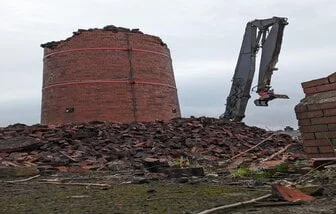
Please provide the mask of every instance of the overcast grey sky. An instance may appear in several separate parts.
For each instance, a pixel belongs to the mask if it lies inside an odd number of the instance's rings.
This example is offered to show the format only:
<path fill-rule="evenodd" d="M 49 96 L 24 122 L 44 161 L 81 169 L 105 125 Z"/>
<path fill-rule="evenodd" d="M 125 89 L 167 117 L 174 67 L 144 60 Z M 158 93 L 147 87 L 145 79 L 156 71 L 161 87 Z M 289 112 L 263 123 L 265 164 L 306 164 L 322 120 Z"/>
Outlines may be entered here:
<path fill-rule="evenodd" d="M 271 102 L 268 108 L 255 107 L 253 101 L 257 96 L 253 94 L 247 109 L 245 122 L 250 125 L 273 129 L 282 128 L 287 125 L 297 126 L 293 108 L 304 95 L 300 86 L 301 82 L 326 76 L 335 72 L 336 48 L 335 38 L 336 28 L 336 1 L 332 0 L 231 0 L 171 0 L 167 1 L 151 0 L 60 0 L 56 1 L 36 0 L 0 0 L 0 73 L 0 126 L 6 126 L 17 122 L 29 124 L 39 123 L 40 113 L 43 50 L 39 44 L 51 41 L 65 39 L 79 28 L 88 28 L 101 27 L 111 24 L 131 28 L 140 28 L 143 32 L 161 37 L 171 50 L 180 103 L 183 116 L 202 116 L 217 117 L 224 112 L 227 98 L 246 23 L 257 18 L 269 18 L 273 16 L 288 17 L 289 24 L 285 29 L 282 48 L 277 66 L 280 69 L 273 74 L 272 84 L 276 92 L 288 94 L 291 100 L 276 100 Z"/>

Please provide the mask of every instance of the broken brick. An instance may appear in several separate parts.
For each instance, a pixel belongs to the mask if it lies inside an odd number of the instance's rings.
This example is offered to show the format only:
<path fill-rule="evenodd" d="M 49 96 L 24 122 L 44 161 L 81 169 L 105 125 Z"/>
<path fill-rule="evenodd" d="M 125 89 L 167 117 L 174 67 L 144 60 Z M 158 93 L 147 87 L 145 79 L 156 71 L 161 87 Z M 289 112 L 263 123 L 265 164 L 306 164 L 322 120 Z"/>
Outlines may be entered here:
<path fill-rule="evenodd" d="M 273 194 L 277 196 L 286 201 L 293 202 L 302 201 L 307 202 L 311 202 L 315 200 L 316 199 L 312 196 L 306 194 L 299 190 L 292 187 L 287 186 L 280 184 L 273 184 L 272 187 Z"/>
<path fill-rule="evenodd" d="M 251 149 L 249 153 L 253 153 L 253 158 L 249 158 L 249 161 L 258 161 L 274 153 L 289 144 L 295 144 L 299 146 L 296 152 L 304 157 L 302 143 L 293 139 L 287 135 L 276 134 L 259 146 L 254 146 L 273 134 L 261 128 L 247 126 L 243 123 L 228 122 L 213 118 L 200 117 L 202 118 L 178 118 L 166 122 L 160 121 L 131 124 L 125 124 L 109 122 L 97 122 L 65 125 L 56 127 L 37 125 L 33 126 L 19 125 L 4 127 L 0 131 L 2 138 L 0 142 L 0 153 L 1 159 L 0 166 L 23 166 L 28 164 L 35 165 L 43 171 L 61 170 L 67 170 L 82 171 L 102 169 L 111 170 L 145 168 L 149 171 L 156 172 L 163 168 L 168 168 L 169 164 L 179 159 L 185 160 L 191 164 L 217 164 L 220 159 L 228 159 L 237 155 L 246 150 Z M 124 161 L 126 166 L 118 166 L 119 161 Z M 279 155 L 275 160 L 281 160 L 283 155 Z M 76 169 L 73 164 L 79 164 Z M 21 142 L 30 142 L 25 144 Z M 22 130 L 26 130 L 23 134 Z"/>

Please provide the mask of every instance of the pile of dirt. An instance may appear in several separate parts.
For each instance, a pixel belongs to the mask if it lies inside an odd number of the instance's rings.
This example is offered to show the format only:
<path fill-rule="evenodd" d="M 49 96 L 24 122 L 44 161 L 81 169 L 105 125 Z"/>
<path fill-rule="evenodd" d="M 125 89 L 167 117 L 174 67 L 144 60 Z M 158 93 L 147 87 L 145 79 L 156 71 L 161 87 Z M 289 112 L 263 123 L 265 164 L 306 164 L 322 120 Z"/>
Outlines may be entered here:
<path fill-rule="evenodd" d="M 40 170 L 55 169 L 61 170 L 67 167 L 75 167 L 88 170 L 103 169 L 117 170 L 136 169 L 158 165 L 165 167 L 176 165 L 213 166 L 237 156 L 244 157 L 244 162 L 259 162 L 268 158 L 275 160 L 286 159 L 295 160 L 304 156 L 301 142 L 292 139 L 289 135 L 271 132 L 255 127 L 249 127 L 243 123 L 229 122 L 213 118 L 200 117 L 202 118 L 180 118 L 165 122 L 161 121 L 126 124 L 107 122 L 94 122 L 83 124 L 69 124 L 57 127 L 41 125 L 28 126 L 21 124 L 12 125 L 0 129 L 0 166 L 37 166 Z M 273 155 L 289 145 L 293 145 L 291 148 L 275 156 Z M 247 150 L 243 155 L 238 155 Z"/>

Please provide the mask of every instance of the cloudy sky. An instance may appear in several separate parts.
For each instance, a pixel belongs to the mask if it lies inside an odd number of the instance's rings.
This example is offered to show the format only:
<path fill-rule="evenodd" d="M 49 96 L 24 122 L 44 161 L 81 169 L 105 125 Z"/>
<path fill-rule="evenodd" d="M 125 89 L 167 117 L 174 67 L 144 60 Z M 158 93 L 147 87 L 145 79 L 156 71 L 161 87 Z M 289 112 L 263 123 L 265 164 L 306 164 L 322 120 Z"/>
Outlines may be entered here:
<path fill-rule="evenodd" d="M 39 44 L 51 41 L 65 39 L 79 28 L 88 28 L 101 27 L 111 24 L 131 28 L 140 28 L 143 32 L 159 36 L 168 44 L 171 52 L 182 113 L 184 117 L 195 116 L 217 117 L 225 111 L 225 104 L 228 94 L 246 23 L 257 18 L 269 18 L 273 16 L 288 17 L 289 24 L 285 29 L 282 49 L 277 66 L 279 70 L 274 73 L 272 81 L 275 92 L 288 94 L 291 100 L 273 100 L 268 108 L 255 107 L 252 101 L 257 97 L 254 93 L 247 109 L 245 121 L 248 124 L 270 129 L 284 128 L 287 124 L 296 128 L 297 124 L 293 108 L 304 95 L 300 86 L 301 82 L 326 76 L 335 72 L 336 48 L 335 36 L 336 30 L 336 1 L 332 0 L 224 0 L 171 0 L 167 1 L 149 0 L 60 0 L 56 1 L 36 0 L 0 0 L 0 126 L 6 126 L 17 122 L 29 124 L 39 123 L 40 113 L 43 51 Z"/>

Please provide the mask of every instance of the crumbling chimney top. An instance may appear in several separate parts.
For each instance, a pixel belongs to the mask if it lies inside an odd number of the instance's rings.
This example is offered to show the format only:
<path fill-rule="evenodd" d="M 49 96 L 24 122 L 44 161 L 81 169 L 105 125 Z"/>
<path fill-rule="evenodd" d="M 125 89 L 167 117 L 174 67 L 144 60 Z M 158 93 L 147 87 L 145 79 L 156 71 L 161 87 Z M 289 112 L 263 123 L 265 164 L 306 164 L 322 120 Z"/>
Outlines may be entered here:
<path fill-rule="evenodd" d="M 73 32 L 73 35 L 65 40 L 55 41 L 48 42 L 40 45 L 42 48 L 46 48 L 53 49 L 55 48 L 61 43 L 69 40 L 75 36 L 80 34 L 84 32 L 90 31 L 110 31 L 116 33 L 121 32 L 141 34 L 145 34 L 142 32 L 137 28 L 133 29 L 121 27 L 117 27 L 113 25 L 108 25 L 102 28 L 98 28 L 80 29 L 76 30 L 78 31 Z"/>

